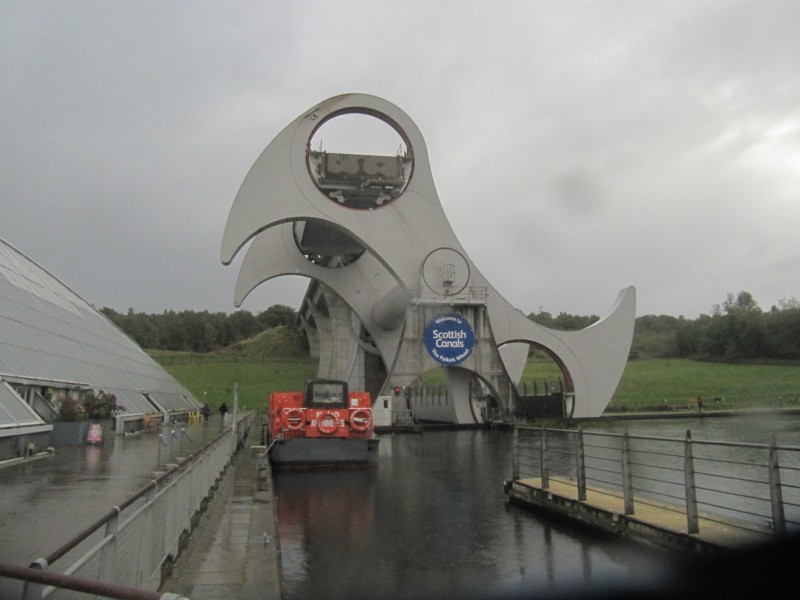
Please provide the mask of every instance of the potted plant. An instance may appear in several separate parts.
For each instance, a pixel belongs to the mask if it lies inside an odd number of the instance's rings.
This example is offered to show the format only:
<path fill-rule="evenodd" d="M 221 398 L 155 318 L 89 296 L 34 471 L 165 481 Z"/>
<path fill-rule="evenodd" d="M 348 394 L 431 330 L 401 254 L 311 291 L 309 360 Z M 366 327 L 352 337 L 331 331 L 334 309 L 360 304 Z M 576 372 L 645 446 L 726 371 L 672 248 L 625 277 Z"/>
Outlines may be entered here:
<path fill-rule="evenodd" d="M 108 420 L 113 418 L 116 414 L 125 408 L 118 405 L 114 394 L 100 390 L 95 394 L 92 392 L 87 393 L 83 401 L 83 405 L 90 420 Z"/>
<path fill-rule="evenodd" d="M 109 432 L 113 430 L 113 418 L 120 412 L 124 411 L 125 407 L 118 404 L 116 396 L 112 393 L 101 390 L 96 392 L 90 390 L 83 392 L 82 399 L 77 392 L 66 393 L 58 405 L 57 419 L 53 424 L 53 429 L 51 433 L 51 444 L 56 445 L 82 445 L 87 442 L 87 434 L 91 425 L 102 424 L 102 431 Z M 94 434 L 98 428 L 93 428 L 93 443 L 100 443 L 104 437 L 101 433 L 98 440 Z"/>
<path fill-rule="evenodd" d="M 58 410 L 58 418 L 53 424 L 53 428 L 50 438 L 50 443 L 54 445 L 83 445 L 88 427 L 88 416 L 84 407 L 80 400 L 71 394 L 67 394 L 61 401 Z"/>
<path fill-rule="evenodd" d="M 103 432 L 109 432 L 113 430 L 113 418 L 120 412 L 124 411 L 125 407 L 117 404 L 116 396 L 112 393 L 100 390 L 96 393 L 91 391 L 86 394 L 83 401 L 83 405 L 90 422 L 91 439 L 86 441 L 93 443 L 102 443 L 104 436 Z M 102 428 L 98 431 L 93 425 L 98 423 L 102 424 Z"/>

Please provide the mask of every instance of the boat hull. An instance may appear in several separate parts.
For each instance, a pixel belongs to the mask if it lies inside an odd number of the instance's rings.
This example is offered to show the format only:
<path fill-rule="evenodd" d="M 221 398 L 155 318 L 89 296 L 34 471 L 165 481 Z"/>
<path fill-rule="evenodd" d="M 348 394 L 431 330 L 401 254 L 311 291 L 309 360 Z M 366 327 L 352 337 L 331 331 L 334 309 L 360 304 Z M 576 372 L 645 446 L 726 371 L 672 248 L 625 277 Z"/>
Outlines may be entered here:
<path fill-rule="evenodd" d="M 301 439 L 277 440 L 270 451 L 269 458 L 271 464 L 277 467 L 321 467 L 368 466 L 377 464 L 379 439 L 325 438 L 299 438 Z"/>

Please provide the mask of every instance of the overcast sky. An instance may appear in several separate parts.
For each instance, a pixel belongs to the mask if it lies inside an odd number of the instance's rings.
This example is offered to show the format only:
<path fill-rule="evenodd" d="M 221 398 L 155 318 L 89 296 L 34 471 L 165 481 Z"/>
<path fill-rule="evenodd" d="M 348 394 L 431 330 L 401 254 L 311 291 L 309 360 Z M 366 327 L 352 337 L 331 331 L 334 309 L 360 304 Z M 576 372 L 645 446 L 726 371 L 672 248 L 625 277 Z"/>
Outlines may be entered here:
<path fill-rule="evenodd" d="M 95 306 L 143 312 L 186 309 L 230 312 L 241 255 L 229 268 L 218 262 L 222 232 L 236 192 L 253 161 L 280 130 L 313 104 L 340 93 L 363 92 L 386 98 L 410 115 L 426 139 L 438 193 L 457 236 L 493 286 L 521 311 L 605 315 L 621 288 L 633 284 L 638 290 L 638 314 L 671 314 L 695 318 L 725 300 L 727 292 L 749 291 L 763 309 L 800 293 L 800 2 L 789 0 L 518 2 L 319 2 L 21 1 L 0 2 L 0 235 Z M 280 278 L 262 285 L 242 306 L 255 313 L 277 303 L 298 307 L 306 284 L 301 278 Z"/>

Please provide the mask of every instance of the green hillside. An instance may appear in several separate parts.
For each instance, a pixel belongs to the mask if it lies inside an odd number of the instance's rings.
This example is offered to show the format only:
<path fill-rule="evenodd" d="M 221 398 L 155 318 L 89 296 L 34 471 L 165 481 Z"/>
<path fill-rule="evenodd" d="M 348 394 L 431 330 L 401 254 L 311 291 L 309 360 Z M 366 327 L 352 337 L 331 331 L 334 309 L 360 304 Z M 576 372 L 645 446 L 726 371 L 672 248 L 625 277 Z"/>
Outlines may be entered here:
<path fill-rule="evenodd" d="M 295 358 L 308 358 L 309 352 L 305 336 L 299 333 L 292 328 L 285 326 L 280 326 L 266 330 L 251 338 L 234 344 L 217 352 L 222 357 L 233 356 L 241 360 L 264 360 L 272 358 L 284 359 Z"/>
<path fill-rule="evenodd" d="M 247 407 L 264 406 L 269 394 L 274 391 L 302 389 L 303 383 L 316 374 L 316 360 L 311 359 L 304 339 L 291 328 L 282 326 L 269 329 L 251 338 L 219 351 L 206 353 L 174 352 L 159 350 L 148 351 L 150 355 L 200 400 L 207 402 L 215 411 L 223 401 L 231 408 L 233 403 L 234 387 L 238 383 L 239 406 Z"/>
<path fill-rule="evenodd" d="M 316 360 L 307 359 L 223 362 L 191 363 L 164 365 L 165 369 L 188 389 L 201 401 L 207 401 L 215 411 L 224 400 L 231 409 L 233 405 L 234 384 L 238 384 L 239 407 L 265 407 L 269 393 L 276 391 L 300 390 L 307 379 L 313 378 L 316 372 Z"/>

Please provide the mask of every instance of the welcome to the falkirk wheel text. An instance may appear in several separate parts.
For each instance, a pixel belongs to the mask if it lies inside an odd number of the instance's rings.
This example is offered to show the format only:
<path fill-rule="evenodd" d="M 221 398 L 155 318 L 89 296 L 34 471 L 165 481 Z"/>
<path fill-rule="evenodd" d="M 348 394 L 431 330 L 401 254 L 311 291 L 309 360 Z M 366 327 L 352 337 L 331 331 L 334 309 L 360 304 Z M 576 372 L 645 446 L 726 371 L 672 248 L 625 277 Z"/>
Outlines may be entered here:
<path fill-rule="evenodd" d="M 426 327 L 424 339 L 426 348 L 429 354 L 438 362 L 445 365 L 457 365 L 467 359 L 474 349 L 474 333 L 468 321 L 460 315 L 452 313 L 446 313 L 433 318 Z"/>

